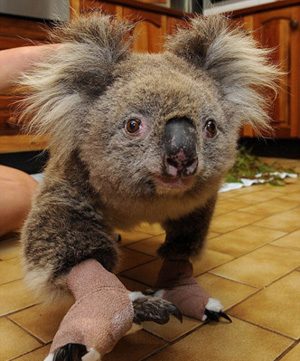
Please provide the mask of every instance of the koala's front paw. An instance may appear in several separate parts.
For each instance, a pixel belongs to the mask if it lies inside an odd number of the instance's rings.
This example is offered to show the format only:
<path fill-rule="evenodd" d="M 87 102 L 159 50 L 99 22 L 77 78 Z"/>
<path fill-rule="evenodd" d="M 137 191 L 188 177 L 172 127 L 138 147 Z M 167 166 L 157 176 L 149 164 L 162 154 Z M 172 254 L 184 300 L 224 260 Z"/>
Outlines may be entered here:
<path fill-rule="evenodd" d="M 151 321 L 155 322 L 159 324 L 164 324 L 168 322 L 171 314 L 172 315 L 182 322 L 182 315 L 178 308 L 168 301 L 164 299 L 157 297 L 153 297 L 152 295 L 144 294 L 140 292 L 132 292 L 130 295 L 130 299 L 132 300 L 134 312 L 134 317 L 133 322 L 139 324 L 145 321 Z"/>
<path fill-rule="evenodd" d="M 81 344 L 68 344 L 64 346 L 59 348 L 55 351 L 52 361 L 70 361 L 68 360 L 77 361 L 81 361 L 83 356 L 87 354 L 88 352 L 85 346 Z"/>
<path fill-rule="evenodd" d="M 94 349 L 92 348 L 88 350 L 87 349 L 84 345 L 80 344 L 75 344 L 71 343 L 57 349 L 54 354 L 50 354 L 44 361 L 82 361 L 83 359 L 89 361 L 100 361 L 100 356 L 98 352 Z"/>
<path fill-rule="evenodd" d="M 218 321 L 221 316 L 231 322 L 231 320 L 227 314 L 222 311 L 222 306 L 220 302 L 211 298 L 208 292 L 207 292 L 201 287 L 193 276 L 193 268 L 192 263 L 188 260 L 164 260 L 163 264 L 158 276 L 155 286 L 157 290 L 153 295 L 154 296 L 163 298 L 176 305 L 183 315 L 203 321 L 209 320 Z"/>
<path fill-rule="evenodd" d="M 213 299 L 214 298 L 209 298 L 208 302 L 205 308 L 204 314 L 202 318 L 202 321 L 214 321 L 219 322 L 219 318 L 224 318 L 230 322 L 232 322 L 231 318 L 223 311 L 222 312 L 223 307 L 219 300 Z"/>

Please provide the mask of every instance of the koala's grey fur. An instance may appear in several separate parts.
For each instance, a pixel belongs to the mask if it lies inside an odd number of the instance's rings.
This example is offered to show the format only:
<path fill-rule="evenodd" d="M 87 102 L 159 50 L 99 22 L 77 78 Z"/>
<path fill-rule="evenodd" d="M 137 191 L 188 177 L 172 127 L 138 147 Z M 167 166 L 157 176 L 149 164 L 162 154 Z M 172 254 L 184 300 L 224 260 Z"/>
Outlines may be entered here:
<path fill-rule="evenodd" d="M 49 53 L 48 58 L 23 78 L 22 85 L 31 91 L 24 116 L 33 116 L 30 126 L 41 133 L 51 134 L 50 150 L 51 156 L 45 176 L 22 234 L 26 277 L 34 289 L 48 298 L 66 291 L 66 276 L 72 267 L 85 259 L 94 258 L 112 272 L 118 261 L 118 249 L 113 239 L 114 229 L 130 229 L 141 222 L 160 222 L 167 231 L 166 241 L 158 252 L 164 258 L 186 258 L 199 253 L 204 243 L 221 182 L 225 173 L 234 162 L 239 128 L 247 122 L 256 128 L 267 127 L 268 117 L 266 109 L 267 97 L 259 92 L 263 89 L 274 89 L 277 69 L 268 64 L 268 51 L 259 48 L 253 39 L 240 29 L 230 28 L 227 20 L 222 17 L 195 18 L 191 22 L 191 27 L 181 30 L 167 42 L 166 52 L 159 54 L 135 54 L 130 51 L 130 25 L 107 16 L 94 16 L 80 18 L 61 28 L 54 40 L 63 42 L 57 51 Z M 161 174 L 162 162 L 162 133 L 167 122 L 174 117 L 190 119 L 196 130 L 197 140 L 198 169 L 188 189 L 168 189 L 157 183 L 155 177 Z M 141 118 L 147 129 L 142 136 L 130 136 L 124 132 L 124 124 L 132 117 Z M 204 124 L 209 119 L 214 119 L 218 127 L 218 135 L 212 139 L 205 135 Z"/>

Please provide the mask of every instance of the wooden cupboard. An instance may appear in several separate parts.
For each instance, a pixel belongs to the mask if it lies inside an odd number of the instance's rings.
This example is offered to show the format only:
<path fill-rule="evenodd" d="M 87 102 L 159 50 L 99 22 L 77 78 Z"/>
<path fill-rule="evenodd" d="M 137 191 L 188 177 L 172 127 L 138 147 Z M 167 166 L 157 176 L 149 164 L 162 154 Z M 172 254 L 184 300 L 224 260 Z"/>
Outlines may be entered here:
<path fill-rule="evenodd" d="M 262 46 L 272 49 L 271 56 L 271 60 L 280 67 L 282 74 L 279 79 L 279 86 L 278 95 L 275 101 L 271 115 L 272 121 L 272 126 L 275 138 L 300 138 L 300 39 L 300 4 L 295 4 L 295 1 L 290 3 L 295 6 L 288 6 L 290 1 L 281 1 L 285 6 L 274 9 L 267 9 L 259 12 L 259 8 L 254 8 L 252 13 L 242 16 L 241 20 L 245 28 L 252 31 L 254 38 L 262 44 Z M 256 136 L 253 130 L 250 126 L 246 126 L 243 131 L 243 136 L 250 137 Z M 239 19 L 238 14 L 233 18 Z"/>
<path fill-rule="evenodd" d="M 94 11 L 102 11 L 108 14 L 115 15 L 118 17 L 125 18 L 133 22 L 137 22 L 134 32 L 137 36 L 133 45 L 133 50 L 139 52 L 147 52 L 154 53 L 162 51 L 166 35 L 171 34 L 177 26 L 185 22 L 184 18 L 184 14 L 178 11 L 156 6 L 150 5 L 154 1 L 146 1 L 147 5 L 137 1 L 109 1 L 79 0 L 71 0 L 71 4 L 74 3 L 75 13 L 73 11 L 73 16 L 79 13 L 84 13 Z"/>

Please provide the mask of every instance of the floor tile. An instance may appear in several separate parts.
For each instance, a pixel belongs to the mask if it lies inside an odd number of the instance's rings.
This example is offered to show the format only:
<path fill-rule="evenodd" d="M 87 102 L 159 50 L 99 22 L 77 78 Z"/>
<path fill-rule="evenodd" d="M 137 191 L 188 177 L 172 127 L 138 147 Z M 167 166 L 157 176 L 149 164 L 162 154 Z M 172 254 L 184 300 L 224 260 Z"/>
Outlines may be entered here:
<path fill-rule="evenodd" d="M 267 285 L 292 271 L 299 266 L 299 253 L 300 252 L 284 248 L 267 245 L 232 261 L 209 272 L 211 273 L 244 283 L 256 287 L 263 287 Z"/>
<path fill-rule="evenodd" d="M 224 213 L 230 212 L 233 211 L 249 206 L 249 204 L 248 202 L 244 202 L 239 199 L 239 197 L 234 197 L 236 198 L 227 199 L 229 200 L 218 201 L 216 207 L 216 211 L 220 210 L 221 211 Z"/>
<path fill-rule="evenodd" d="M 20 279 L 23 277 L 23 273 L 21 265 L 21 261 L 19 257 L 15 257 L 17 258 L 7 259 L 9 260 L 0 261 L 0 284 L 2 284 L 16 280 Z"/>
<path fill-rule="evenodd" d="M 155 224 L 141 223 L 140 225 L 134 228 L 134 230 L 139 232 L 148 233 L 152 235 L 157 235 L 161 234 L 165 232 L 163 228 L 162 228 L 160 224 L 156 223 Z"/>
<path fill-rule="evenodd" d="M 279 238 L 285 235 L 287 233 L 285 232 L 268 229 L 263 229 L 256 226 L 250 225 L 235 230 L 219 236 L 209 240 L 208 239 L 207 246 L 208 249 L 213 250 L 231 255 L 237 257 Z"/>
<path fill-rule="evenodd" d="M 7 361 L 18 356 L 35 349 L 41 346 L 41 345 L 38 341 L 12 322 L 5 318 L 0 318 L 0 333 L 1 337 L 0 358 L 1 361 Z"/>
<path fill-rule="evenodd" d="M 229 280 L 210 274 L 206 273 L 196 278 L 201 287 L 208 291 L 213 298 L 220 300 L 225 310 L 230 308 L 258 291 L 258 289 L 253 287 L 236 282 Z"/>
<path fill-rule="evenodd" d="M 43 347 L 36 350 L 20 357 L 19 357 L 13 360 L 15 361 L 40 361 L 44 360 L 49 353 L 50 349 L 50 345 Z"/>
<path fill-rule="evenodd" d="M 160 269 L 162 264 L 162 260 L 161 259 L 157 259 L 157 260 L 151 262 L 135 268 L 131 270 L 123 272 L 121 275 L 124 275 L 129 278 L 150 286 L 154 286 L 155 283 Z"/>
<path fill-rule="evenodd" d="M 261 226 L 267 228 L 284 231 L 287 232 L 292 232 L 298 229 L 299 227 L 300 211 L 300 207 L 295 208 L 295 209 L 277 214 L 263 219 L 263 220 L 256 222 L 255 225 Z"/>
<path fill-rule="evenodd" d="M 139 282 L 141 282 L 149 286 L 154 286 L 160 269 L 163 261 L 160 259 L 156 260 L 130 270 L 124 272 L 120 275 L 124 275 Z M 203 255 L 199 258 L 193 258 L 192 261 L 194 269 L 194 276 L 197 276 L 205 272 L 229 261 L 233 259 L 231 256 L 214 251 L 206 250 Z"/>
<path fill-rule="evenodd" d="M 119 280 L 120 280 L 127 289 L 127 290 L 132 291 L 144 291 L 148 288 L 147 286 L 129 279 L 125 278 L 127 277 L 120 276 L 118 275 Z"/>
<path fill-rule="evenodd" d="M 235 307 L 230 312 L 231 315 L 267 328 L 293 338 L 296 339 L 300 338 L 300 309 L 299 305 L 300 293 L 300 272 L 293 272 L 262 290 Z"/>
<path fill-rule="evenodd" d="M 163 244 L 165 239 L 165 235 L 163 234 L 164 235 L 159 235 L 140 242 L 138 242 L 128 246 L 130 249 L 148 254 L 153 256 L 157 256 L 157 249 Z"/>
<path fill-rule="evenodd" d="M 148 255 L 126 248 L 122 248 L 120 254 L 120 262 L 117 268 L 117 272 L 121 272 L 132 268 L 150 261 L 156 259 L 152 256 Z"/>
<path fill-rule="evenodd" d="M 225 200 L 233 198 L 236 196 L 236 192 L 238 191 L 234 190 L 236 191 L 231 191 L 220 193 L 219 193 L 218 198 L 219 202 L 221 200 Z"/>
<path fill-rule="evenodd" d="M 28 289 L 25 284 L 23 280 L 19 280 L 11 282 L 1 285 L 0 286 L 0 316 L 10 313 L 15 312 L 29 306 L 36 304 L 37 302 L 32 293 Z"/>
<path fill-rule="evenodd" d="M 298 206 L 298 202 L 293 200 L 292 198 L 289 200 L 278 198 L 268 201 L 264 202 L 240 209 L 240 211 L 249 213 L 262 215 L 265 216 L 269 216 L 289 210 Z"/>
<path fill-rule="evenodd" d="M 271 243 L 274 245 L 280 246 L 297 250 L 300 250 L 300 230 L 298 230 L 296 231 L 291 233 L 286 236 L 279 239 Z"/>
<path fill-rule="evenodd" d="M 219 252 L 213 250 L 205 249 L 201 255 L 192 258 L 193 268 L 193 276 L 197 276 L 216 267 L 232 260 L 234 258 L 233 257 L 223 253 Z"/>
<path fill-rule="evenodd" d="M 103 361 L 137 361 L 162 348 L 166 343 L 162 340 L 143 331 L 139 331 L 133 334 L 129 335 L 122 338 L 115 347 L 112 352 L 104 356 Z"/>
<path fill-rule="evenodd" d="M 65 302 L 60 305 L 51 305 L 47 306 L 44 304 L 38 305 L 25 310 L 14 314 L 9 316 L 9 318 L 38 338 L 40 340 L 45 343 L 51 342 L 53 338 L 57 331 L 59 325 L 65 314 L 66 314 L 72 303 L 73 302 Z"/>
<path fill-rule="evenodd" d="M 0 259 L 3 260 L 7 260 L 13 258 L 20 257 L 21 253 L 21 250 L 19 238 L 16 234 L 13 238 L 5 240 L 5 241 L 0 240 Z"/>
<path fill-rule="evenodd" d="M 136 242 L 125 247 L 136 251 L 142 252 L 156 257 L 157 257 L 157 251 L 160 246 L 164 243 L 165 239 L 165 234 L 160 235 L 138 242 Z M 219 233 L 211 232 L 210 231 L 206 239 L 211 239 L 216 237 L 219 236 Z"/>
<path fill-rule="evenodd" d="M 181 323 L 175 318 L 171 316 L 168 323 L 164 325 L 160 325 L 156 323 L 152 322 L 146 322 L 143 324 L 143 328 L 151 333 L 159 336 L 168 341 L 173 341 L 202 324 L 202 322 L 196 320 L 188 317 L 183 316 L 183 322 Z"/>
<path fill-rule="evenodd" d="M 295 347 L 288 352 L 280 361 L 299 361 L 300 359 L 300 343 L 298 343 Z"/>
<path fill-rule="evenodd" d="M 264 202 L 274 198 L 278 197 L 278 195 L 277 193 L 270 190 L 267 190 L 265 189 L 258 192 L 256 192 L 253 194 L 251 193 L 239 196 L 235 198 L 236 200 L 241 202 L 243 203 L 254 204 Z"/>
<path fill-rule="evenodd" d="M 152 237 L 151 236 L 151 235 L 146 233 L 140 232 L 129 232 L 117 231 L 118 234 L 120 234 L 122 239 L 120 243 L 118 244 L 121 246 L 126 245 L 137 242 L 138 241 Z"/>
<path fill-rule="evenodd" d="M 293 341 L 284 337 L 247 323 L 234 318 L 232 324 L 219 322 L 218 324 L 208 324 L 200 328 L 185 338 L 154 356 L 149 359 L 152 361 L 179 361 L 186 360 L 201 361 L 205 360 L 236 361 L 272 361 L 285 350 L 290 346 Z"/>
<path fill-rule="evenodd" d="M 293 201 L 298 203 L 299 206 L 300 204 L 300 190 L 295 191 L 295 189 L 293 189 L 293 193 L 291 190 L 288 194 L 285 194 L 283 195 L 279 198 L 287 201 L 288 201 L 292 199 Z M 291 189 L 292 191 L 292 188 L 290 188 Z"/>
<path fill-rule="evenodd" d="M 219 233 L 225 233 L 233 230 L 250 224 L 256 222 L 262 218 L 262 216 L 258 215 L 247 214 L 242 212 L 236 211 L 228 213 L 227 213 L 223 215 L 219 216 L 213 218 L 211 226 L 211 231 Z"/>

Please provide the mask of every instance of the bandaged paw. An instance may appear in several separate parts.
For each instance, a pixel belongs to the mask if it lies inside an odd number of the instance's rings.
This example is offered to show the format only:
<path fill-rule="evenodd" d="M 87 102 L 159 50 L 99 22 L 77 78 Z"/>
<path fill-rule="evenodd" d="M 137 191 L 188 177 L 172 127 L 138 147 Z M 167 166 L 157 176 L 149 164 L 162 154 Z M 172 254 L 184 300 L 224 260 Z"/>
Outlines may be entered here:
<path fill-rule="evenodd" d="M 210 297 L 209 293 L 202 289 L 196 280 L 192 277 L 193 271 L 193 265 L 187 260 L 165 260 L 159 273 L 158 279 L 155 286 L 156 288 L 161 290 L 160 295 L 165 299 L 171 302 L 178 307 L 178 308 L 184 315 L 195 318 L 201 321 L 204 315 L 205 309 Z M 158 296 L 159 292 L 154 295 Z"/>
<path fill-rule="evenodd" d="M 230 319 L 222 310 L 222 306 L 220 302 L 211 298 L 209 293 L 202 288 L 201 287 L 193 276 L 193 265 L 187 260 L 164 260 L 163 264 L 158 276 L 155 286 L 158 291 L 155 294 L 156 297 L 161 297 L 172 303 L 185 315 L 203 321 L 207 319 L 211 319 L 217 321 L 219 317 L 223 317 L 230 321 Z"/>
<path fill-rule="evenodd" d="M 129 297 L 129 293 L 116 276 L 103 268 L 101 264 L 96 261 L 91 259 L 83 262 L 73 268 L 69 274 L 67 279 L 68 285 L 74 296 L 76 301 L 64 318 L 54 339 L 51 347 L 50 354 L 54 354 L 59 349 L 69 344 L 80 344 L 86 346 L 87 350 L 95 350 L 86 355 L 87 359 L 94 360 L 95 355 L 99 354 L 99 358 L 111 351 L 117 342 L 131 329 L 133 322 L 133 308 L 132 303 Z"/>

